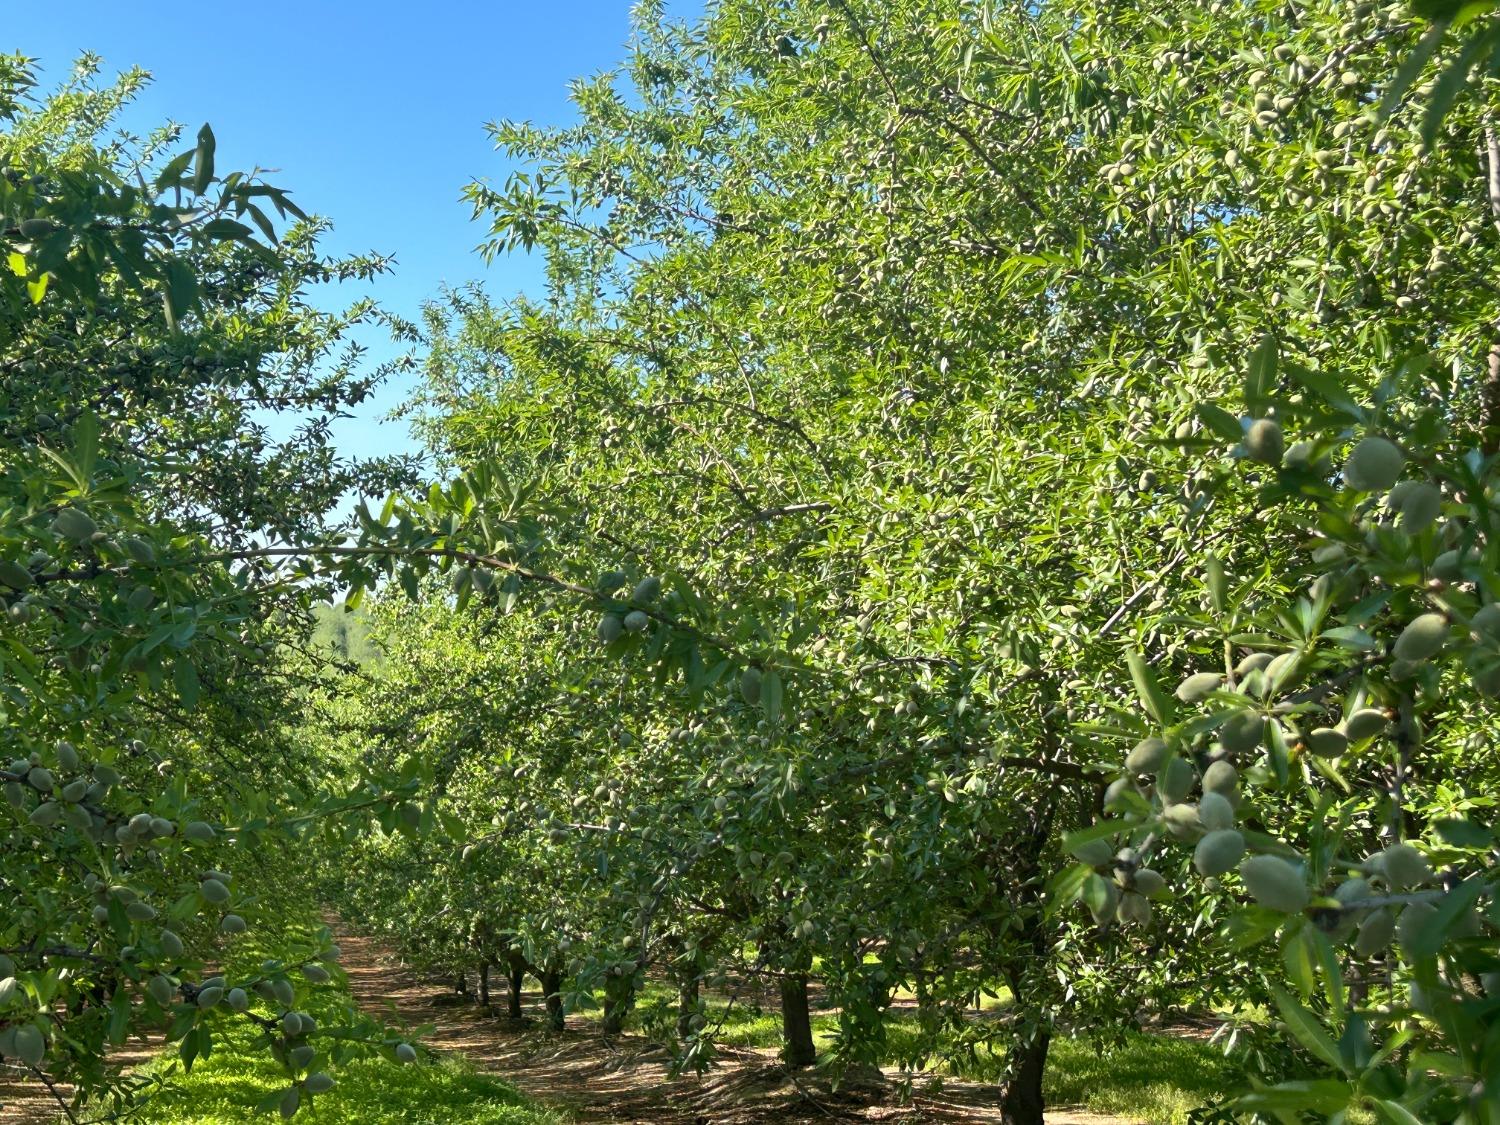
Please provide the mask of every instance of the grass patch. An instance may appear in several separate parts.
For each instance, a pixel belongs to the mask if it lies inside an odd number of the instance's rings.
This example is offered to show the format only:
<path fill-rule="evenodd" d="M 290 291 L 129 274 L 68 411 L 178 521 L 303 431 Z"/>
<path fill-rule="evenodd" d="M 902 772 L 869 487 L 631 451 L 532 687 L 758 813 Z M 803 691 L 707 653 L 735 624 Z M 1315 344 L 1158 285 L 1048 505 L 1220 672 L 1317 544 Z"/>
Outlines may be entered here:
<path fill-rule="evenodd" d="M 296 1119 L 327 1125 L 371 1125 L 378 1122 L 400 1122 L 411 1125 L 562 1125 L 566 1118 L 529 1100 L 503 1081 L 478 1072 L 463 1058 L 430 1059 L 406 1066 L 372 1054 L 329 1064 L 323 1054 L 336 1046 L 339 1030 L 359 1022 L 343 975 L 335 973 L 333 981 L 300 989 L 296 1007 L 315 1016 L 327 1039 L 310 1038 L 321 1054 L 311 1069 L 324 1070 L 337 1081 L 332 1091 L 304 1099 Z M 217 1009 L 211 1053 L 184 1074 L 173 1043 L 147 1070 L 168 1082 L 153 1092 L 133 1120 L 154 1125 L 234 1125 L 253 1120 L 279 1120 L 274 1111 L 268 1119 L 254 1112 L 267 1099 L 289 1089 L 292 1080 L 264 1044 L 258 1028 L 226 1008 Z M 278 934 L 261 939 L 254 930 L 228 947 L 221 965 L 231 983 L 256 976 L 266 958 L 287 958 L 297 963 L 322 946 L 316 923 L 291 922 Z M 258 999 L 253 1010 L 274 1017 L 275 1011 Z M 316 914 L 310 901 L 300 913 L 308 920 Z"/>
<path fill-rule="evenodd" d="M 322 1125 L 370 1125 L 377 1122 L 401 1122 L 410 1125 L 561 1125 L 565 1118 L 534 1105 L 502 1081 L 478 1073 L 462 1059 L 403 1066 L 380 1059 L 358 1059 L 332 1070 L 338 1081 L 336 1088 L 310 1102 L 297 1116 Z M 135 1120 L 162 1125 L 237 1125 L 257 1119 L 253 1110 L 266 1097 L 288 1086 L 287 1076 L 266 1052 L 252 1048 L 254 1036 L 238 1029 L 221 1038 L 209 1060 L 199 1062 L 188 1075 L 178 1074 L 173 1085 L 152 1099 Z"/>

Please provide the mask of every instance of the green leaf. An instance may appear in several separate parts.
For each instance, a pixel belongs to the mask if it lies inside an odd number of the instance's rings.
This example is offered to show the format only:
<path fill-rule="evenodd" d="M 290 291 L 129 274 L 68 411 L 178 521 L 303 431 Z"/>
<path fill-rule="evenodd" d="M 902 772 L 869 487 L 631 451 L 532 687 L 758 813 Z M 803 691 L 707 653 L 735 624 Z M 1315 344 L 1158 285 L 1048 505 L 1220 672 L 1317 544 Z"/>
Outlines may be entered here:
<path fill-rule="evenodd" d="M 216 141 L 210 126 L 205 123 L 198 132 L 196 149 L 193 155 L 194 171 L 192 186 L 194 194 L 204 194 L 214 177 L 214 164 Z"/>
<path fill-rule="evenodd" d="M 1126 655 L 1130 673 L 1138 695 L 1147 711 L 1155 721 L 1163 726 L 1170 725 L 1174 710 L 1171 699 L 1161 687 L 1142 654 L 1131 649 Z"/>
<path fill-rule="evenodd" d="M 1279 353 L 1278 342 L 1274 334 L 1266 333 L 1249 356 L 1244 392 L 1247 405 L 1254 406 L 1263 404 L 1275 386 Z"/>
<path fill-rule="evenodd" d="M 1313 1012 L 1299 1003 L 1279 987 L 1271 984 L 1270 989 L 1283 1020 L 1296 1039 L 1308 1050 L 1326 1064 L 1341 1072 L 1344 1068 L 1344 1062 L 1336 1042 Z"/>
<path fill-rule="evenodd" d="M 1454 847 L 1469 849 L 1487 849 L 1493 844 L 1494 837 L 1491 831 L 1471 818 L 1449 818 L 1437 822 L 1435 826 L 1436 832 L 1443 841 Z"/>
<path fill-rule="evenodd" d="M 1423 1125 L 1423 1121 L 1400 1104 L 1389 1100 L 1372 1098 L 1369 1103 L 1381 1120 L 1392 1125 Z"/>
<path fill-rule="evenodd" d="M 1347 1083 L 1332 1079 L 1290 1081 L 1257 1090 L 1239 1097 L 1232 1104 L 1237 1108 L 1250 1111 L 1310 1110 L 1322 1114 L 1334 1114 L 1349 1104 L 1353 1091 Z"/>
<path fill-rule="evenodd" d="M 1244 437 L 1244 431 L 1238 419 L 1226 411 L 1210 403 L 1199 403 L 1196 408 L 1196 413 L 1208 428 L 1226 441 L 1238 442 Z"/>
<path fill-rule="evenodd" d="M 1446 942 L 1456 922 L 1474 905 L 1484 888 L 1484 883 L 1476 878 L 1460 883 L 1446 894 L 1439 903 L 1436 914 L 1416 932 L 1407 949 L 1412 958 L 1418 960 L 1434 957 Z"/>

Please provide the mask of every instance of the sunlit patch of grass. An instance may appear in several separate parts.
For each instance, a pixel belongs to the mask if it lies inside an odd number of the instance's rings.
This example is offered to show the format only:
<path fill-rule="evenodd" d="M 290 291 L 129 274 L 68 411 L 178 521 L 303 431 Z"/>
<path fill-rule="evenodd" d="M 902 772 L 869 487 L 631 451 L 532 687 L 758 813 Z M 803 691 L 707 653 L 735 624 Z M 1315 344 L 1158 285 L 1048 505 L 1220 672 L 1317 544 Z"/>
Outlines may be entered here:
<path fill-rule="evenodd" d="M 321 1125 L 366 1125 L 370 1123 L 399 1121 L 411 1125 L 447 1125 L 461 1121 L 468 1125 L 560 1125 L 565 1118 L 534 1105 L 502 1081 L 478 1073 L 462 1059 L 402 1066 L 380 1059 L 358 1059 L 334 1070 L 338 1083 L 332 1091 L 310 1101 L 299 1114 Z M 255 1107 L 265 1098 L 288 1087 L 288 1078 L 266 1051 L 252 1049 L 252 1034 L 236 1030 L 222 1038 L 209 1060 L 200 1060 L 189 1075 L 178 1075 L 175 1084 L 149 1102 L 137 1120 L 162 1125 L 235 1125 L 255 1119 Z"/>
<path fill-rule="evenodd" d="M 305 1099 L 297 1117 L 323 1125 L 368 1125 L 379 1122 L 400 1122 L 411 1125 L 562 1125 L 566 1118 L 534 1104 L 500 1079 L 478 1073 L 464 1058 L 444 1058 L 403 1065 L 382 1057 L 367 1057 L 325 1067 L 337 1083 L 330 1092 Z M 147 1070 L 168 1080 L 130 1120 L 163 1125 L 237 1125 L 245 1121 L 279 1119 L 258 1117 L 255 1109 L 270 1097 L 290 1089 L 290 1078 L 260 1041 L 258 1029 L 225 1009 L 215 1028 L 212 1052 L 184 1074 L 173 1043 Z M 287 923 L 279 934 L 264 935 L 254 930 L 226 948 L 222 967 L 231 980 L 255 976 L 263 959 L 285 957 L 294 949 L 299 959 L 320 948 L 312 905 L 305 903 L 302 919 Z M 352 999 L 340 976 L 333 981 L 307 989 L 298 1006 L 316 1017 L 325 1029 L 350 1023 Z"/>

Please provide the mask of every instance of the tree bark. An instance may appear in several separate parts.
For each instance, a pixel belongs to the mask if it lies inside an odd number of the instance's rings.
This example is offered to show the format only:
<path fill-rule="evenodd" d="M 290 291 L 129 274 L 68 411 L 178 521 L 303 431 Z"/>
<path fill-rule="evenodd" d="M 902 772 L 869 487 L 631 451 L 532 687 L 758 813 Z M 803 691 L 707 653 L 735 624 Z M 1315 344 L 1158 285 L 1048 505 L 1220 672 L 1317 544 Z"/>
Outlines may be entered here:
<path fill-rule="evenodd" d="M 810 1066 L 816 1061 L 816 1051 L 812 1035 L 807 976 L 803 974 L 789 974 L 781 979 L 780 987 L 784 1045 L 783 1058 L 788 1067 L 799 1068 Z"/>
<path fill-rule="evenodd" d="M 479 987 L 478 996 L 479 1004 L 486 1010 L 490 1009 L 491 1001 L 489 984 L 490 972 L 490 962 L 482 959 L 479 970 Z"/>
<path fill-rule="evenodd" d="M 691 976 L 683 977 L 679 984 L 678 1011 L 676 1026 L 676 1032 L 679 1039 L 686 1039 L 694 1030 L 691 1024 L 692 1018 L 697 1014 L 700 996 L 700 984 L 698 976 L 695 971 Z"/>
<path fill-rule="evenodd" d="M 560 993 L 562 982 L 562 974 L 559 968 L 550 965 L 539 975 L 544 993 L 548 1025 L 551 1030 L 561 1032 L 565 1027 L 565 1016 L 562 998 Z"/>
<path fill-rule="evenodd" d="M 461 969 L 455 975 L 453 987 L 455 992 L 462 995 L 467 995 L 468 991 L 468 986 L 466 972 Z"/>
<path fill-rule="evenodd" d="M 1001 1103 L 1002 1120 L 1009 1125 L 1044 1125 L 1044 1102 L 1042 1084 L 1050 1043 L 1050 1032 L 1038 1027 L 1034 1036 L 1024 1044 L 1017 1044 L 1013 1049 L 1019 1053 L 1019 1060 L 1005 1089 Z"/>
<path fill-rule="evenodd" d="M 524 958 L 518 951 L 509 954 L 507 979 L 508 987 L 508 1014 L 511 1019 L 518 1020 L 523 1019 L 522 1000 L 522 993 L 526 971 L 526 963 Z"/>
<path fill-rule="evenodd" d="M 602 1025 L 602 1034 L 604 1038 L 611 1039 L 622 1033 L 625 1019 L 633 1005 L 635 990 L 635 975 L 633 973 L 605 979 L 605 1007 Z"/>

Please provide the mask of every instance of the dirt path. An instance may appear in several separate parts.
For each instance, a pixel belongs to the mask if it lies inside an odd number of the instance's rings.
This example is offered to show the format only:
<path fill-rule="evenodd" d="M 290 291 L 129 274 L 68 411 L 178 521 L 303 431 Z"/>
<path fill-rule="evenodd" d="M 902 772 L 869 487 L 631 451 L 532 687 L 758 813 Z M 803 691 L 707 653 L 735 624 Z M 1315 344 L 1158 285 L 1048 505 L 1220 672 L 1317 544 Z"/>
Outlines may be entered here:
<path fill-rule="evenodd" d="M 668 1077 L 665 1052 L 640 1035 L 626 1034 L 610 1045 L 601 1040 L 596 1022 L 571 1016 L 563 1033 L 549 1033 L 541 1028 L 542 996 L 538 990 L 523 994 L 528 1021 L 519 1026 L 463 1000 L 442 984 L 424 981 L 404 966 L 377 940 L 341 932 L 342 961 L 354 996 L 365 1012 L 399 1026 L 434 1025 L 424 1044 L 438 1051 L 463 1053 L 480 1069 L 504 1079 L 538 1102 L 566 1111 L 576 1122 L 627 1125 L 768 1125 L 772 1122 L 845 1121 L 971 1125 L 999 1122 L 997 1087 L 946 1079 L 939 1093 L 917 1093 L 907 1105 L 899 1105 L 893 1082 L 878 1076 L 833 1092 L 826 1080 L 809 1071 L 790 1078 L 771 1052 L 725 1048 L 720 1065 L 707 1076 Z M 1061 1108 L 1048 1114 L 1049 1125 L 1132 1125 L 1125 1120 Z"/>

